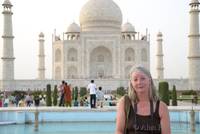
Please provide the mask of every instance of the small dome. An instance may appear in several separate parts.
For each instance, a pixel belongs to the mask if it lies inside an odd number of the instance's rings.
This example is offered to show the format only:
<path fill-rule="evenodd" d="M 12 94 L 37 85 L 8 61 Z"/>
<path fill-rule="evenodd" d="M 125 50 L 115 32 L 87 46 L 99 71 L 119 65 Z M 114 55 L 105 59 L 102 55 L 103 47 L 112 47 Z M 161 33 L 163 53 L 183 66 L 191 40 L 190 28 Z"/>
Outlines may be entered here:
<path fill-rule="evenodd" d="M 42 31 L 39 35 L 39 37 L 44 37 L 44 35 Z"/>
<path fill-rule="evenodd" d="M 121 25 L 122 21 L 122 14 L 120 9 L 116 3 L 111 0 L 89 0 L 82 8 L 80 13 L 80 17 L 79 18 L 82 31 L 93 31 L 98 30 L 96 31 L 108 29 L 111 30 L 111 29 L 120 30 Z"/>
<path fill-rule="evenodd" d="M 3 4 L 1 5 L 6 6 L 10 6 L 11 8 L 12 5 L 10 1 L 11 0 L 5 0 Z"/>
<path fill-rule="evenodd" d="M 162 33 L 160 32 L 158 32 L 157 36 L 162 36 Z"/>
<path fill-rule="evenodd" d="M 135 27 L 130 23 L 129 22 L 125 23 L 122 27 L 122 32 L 136 32 L 135 29 Z"/>
<path fill-rule="evenodd" d="M 191 0 L 190 4 L 198 4 L 199 2 L 199 0 Z"/>
<path fill-rule="evenodd" d="M 69 25 L 67 29 L 67 33 L 69 33 L 72 32 L 70 33 L 75 32 L 80 32 L 80 28 L 79 25 L 74 22 L 73 23 Z"/>

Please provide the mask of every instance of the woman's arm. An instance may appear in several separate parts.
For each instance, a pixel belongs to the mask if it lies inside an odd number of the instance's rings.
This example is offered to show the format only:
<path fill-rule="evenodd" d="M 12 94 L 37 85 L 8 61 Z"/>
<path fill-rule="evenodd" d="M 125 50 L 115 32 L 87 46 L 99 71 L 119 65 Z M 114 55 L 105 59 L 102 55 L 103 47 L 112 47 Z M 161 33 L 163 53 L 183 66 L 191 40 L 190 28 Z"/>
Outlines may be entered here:
<path fill-rule="evenodd" d="M 122 97 L 119 101 L 119 102 L 117 106 L 117 110 L 116 123 L 116 129 L 115 134 L 123 134 L 124 133 L 125 123 L 125 119 L 124 104 L 124 100 L 125 102 L 124 97 Z"/>
<path fill-rule="evenodd" d="M 160 104 L 159 113 L 161 120 L 161 130 L 162 134 L 171 134 L 170 123 L 169 112 L 166 104 L 161 101 Z"/>

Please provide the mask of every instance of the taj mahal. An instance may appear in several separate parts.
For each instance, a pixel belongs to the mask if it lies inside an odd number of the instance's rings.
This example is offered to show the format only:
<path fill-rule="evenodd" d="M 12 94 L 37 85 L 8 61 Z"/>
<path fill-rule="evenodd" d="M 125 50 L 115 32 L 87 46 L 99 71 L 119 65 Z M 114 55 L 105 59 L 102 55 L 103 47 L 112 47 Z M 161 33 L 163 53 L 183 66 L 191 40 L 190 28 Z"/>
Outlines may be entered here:
<path fill-rule="evenodd" d="M 13 38 L 14 40 L 12 21 L 12 6 L 13 6 L 9 0 L 4 0 L 2 14 L 4 18 L 4 28 L 2 37 L 3 43 L 3 56 L 1 57 L 2 67 L 2 80 L 0 80 L 0 90 L 7 90 L 11 91 L 16 90 L 29 90 L 27 89 L 35 90 L 44 89 L 48 83 L 52 85 L 52 86 L 60 84 L 60 80 L 66 80 L 73 86 L 84 87 L 89 83 L 91 79 L 94 79 L 96 84 L 102 86 L 105 91 L 114 90 L 119 86 L 128 87 L 128 74 L 131 67 L 135 65 L 141 65 L 150 70 L 150 35 L 146 29 L 146 33 L 142 34 L 138 31 L 136 31 L 134 26 L 129 21 L 122 25 L 122 12 L 118 5 L 112 0 L 88 0 L 82 8 L 79 16 L 80 26 L 74 22 L 68 26 L 68 29 L 60 36 L 53 34 L 52 39 L 52 79 L 45 79 L 45 53 L 44 49 L 45 35 L 43 32 L 39 33 L 38 72 L 38 78 L 31 80 L 18 80 L 14 79 L 14 61 L 16 57 L 14 55 Z M 154 80 L 156 84 L 160 81 L 168 81 L 170 88 L 174 85 L 176 85 L 177 90 L 185 90 L 189 89 L 200 90 L 200 53 L 199 36 L 200 38 L 199 29 L 199 0 L 191 0 L 189 13 L 190 17 L 190 28 L 188 36 L 189 40 L 188 49 L 188 66 L 189 66 L 187 79 L 165 79 L 164 74 L 162 36 L 162 32 L 157 32 L 157 52 L 154 54 L 157 60 L 156 64 L 157 76 Z"/>

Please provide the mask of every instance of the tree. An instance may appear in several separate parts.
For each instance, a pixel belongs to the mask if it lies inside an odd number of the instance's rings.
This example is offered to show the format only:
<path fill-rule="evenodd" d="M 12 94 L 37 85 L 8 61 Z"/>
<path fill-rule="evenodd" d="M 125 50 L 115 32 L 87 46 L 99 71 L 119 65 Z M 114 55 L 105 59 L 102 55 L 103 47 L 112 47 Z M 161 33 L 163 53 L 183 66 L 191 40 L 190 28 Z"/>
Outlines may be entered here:
<path fill-rule="evenodd" d="M 57 85 L 54 86 L 53 99 L 53 105 L 56 106 L 57 105 L 58 93 Z"/>
<path fill-rule="evenodd" d="M 77 100 L 78 98 L 78 87 L 77 86 L 73 88 L 72 93 L 72 98 L 73 100 Z"/>
<path fill-rule="evenodd" d="M 172 96 L 171 95 L 172 99 L 172 106 L 177 106 L 177 96 L 176 87 L 177 86 L 173 85 Z"/>
<path fill-rule="evenodd" d="M 72 98 L 74 101 L 74 106 L 78 106 L 78 87 L 77 86 L 73 88 L 72 94 Z"/>
<path fill-rule="evenodd" d="M 123 96 L 126 92 L 124 88 L 125 87 L 118 87 L 117 90 L 117 94 Z"/>
<path fill-rule="evenodd" d="M 52 106 L 51 93 L 51 85 L 49 84 L 47 84 L 46 98 L 46 106 Z"/>
<path fill-rule="evenodd" d="M 165 105 L 169 105 L 169 87 L 168 82 L 162 81 L 164 82 L 159 82 L 159 96 L 161 100 L 165 103 L 167 104 Z"/>
<path fill-rule="evenodd" d="M 80 90 L 80 97 L 84 97 L 87 93 L 87 91 L 86 87 L 81 87 Z"/>

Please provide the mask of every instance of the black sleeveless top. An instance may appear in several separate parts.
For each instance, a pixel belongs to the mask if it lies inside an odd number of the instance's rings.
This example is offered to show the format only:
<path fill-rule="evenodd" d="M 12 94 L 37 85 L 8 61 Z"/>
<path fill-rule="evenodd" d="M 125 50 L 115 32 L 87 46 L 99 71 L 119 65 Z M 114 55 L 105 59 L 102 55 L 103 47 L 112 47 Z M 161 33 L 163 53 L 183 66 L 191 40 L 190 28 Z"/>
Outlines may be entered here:
<path fill-rule="evenodd" d="M 137 105 L 135 104 L 134 106 L 135 108 L 132 107 L 132 105 L 130 106 L 129 117 L 127 127 L 126 134 L 161 134 L 160 116 L 159 115 L 159 107 L 160 101 L 157 101 L 156 106 L 155 112 L 153 112 L 153 104 L 151 101 L 150 104 L 151 114 L 149 115 L 140 115 L 136 114 L 137 112 Z"/>

